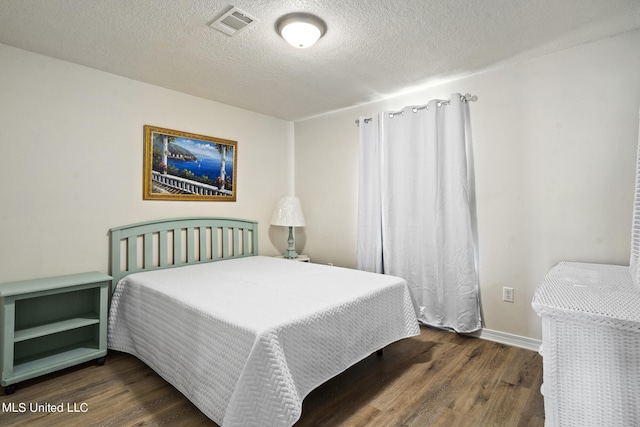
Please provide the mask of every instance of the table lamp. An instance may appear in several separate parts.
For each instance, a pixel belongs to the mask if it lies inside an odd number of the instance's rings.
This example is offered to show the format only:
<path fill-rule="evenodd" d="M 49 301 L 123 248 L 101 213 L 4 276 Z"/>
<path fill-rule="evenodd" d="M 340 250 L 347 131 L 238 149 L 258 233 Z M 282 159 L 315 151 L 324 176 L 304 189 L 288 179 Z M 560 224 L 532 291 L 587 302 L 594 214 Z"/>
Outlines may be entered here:
<path fill-rule="evenodd" d="M 301 227 L 306 225 L 299 198 L 292 196 L 285 196 L 280 199 L 272 216 L 271 223 L 272 225 L 289 227 L 288 242 L 288 248 L 284 254 L 284 258 L 290 259 L 297 258 L 298 254 L 295 250 L 295 243 L 293 235 L 293 227 Z"/>

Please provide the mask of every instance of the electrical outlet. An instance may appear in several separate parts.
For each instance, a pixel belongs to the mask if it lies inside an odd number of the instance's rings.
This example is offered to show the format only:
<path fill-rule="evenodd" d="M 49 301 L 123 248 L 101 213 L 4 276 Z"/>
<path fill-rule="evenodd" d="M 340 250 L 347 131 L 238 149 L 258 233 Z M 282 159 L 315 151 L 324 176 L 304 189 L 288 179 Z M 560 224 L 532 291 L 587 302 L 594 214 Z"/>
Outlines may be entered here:
<path fill-rule="evenodd" d="M 510 287 L 503 287 L 503 301 L 513 303 L 514 301 L 514 289 Z"/>

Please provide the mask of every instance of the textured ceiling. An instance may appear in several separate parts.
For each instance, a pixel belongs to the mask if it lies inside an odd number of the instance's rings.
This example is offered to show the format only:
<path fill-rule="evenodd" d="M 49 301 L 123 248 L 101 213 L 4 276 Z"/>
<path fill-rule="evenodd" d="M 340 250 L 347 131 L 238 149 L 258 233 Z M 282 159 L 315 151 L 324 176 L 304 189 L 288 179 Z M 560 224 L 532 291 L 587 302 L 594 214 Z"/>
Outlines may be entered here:
<path fill-rule="evenodd" d="M 1 0 L 0 5 L 0 43 L 6 44 L 137 80 L 288 120 L 296 120 L 384 98 L 447 78 L 477 72 L 493 65 L 551 52 L 627 31 L 640 28 L 640 0 L 329 0 L 315 1 L 293 0 L 238 0 L 233 2 L 209 0 Z M 316 45 L 308 49 L 296 49 L 289 46 L 274 30 L 276 20 L 282 15 L 300 11 L 315 13 L 327 23 L 328 32 Z M 232 4 L 256 18 L 259 22 L 231 38 L 207 26 Z"/>

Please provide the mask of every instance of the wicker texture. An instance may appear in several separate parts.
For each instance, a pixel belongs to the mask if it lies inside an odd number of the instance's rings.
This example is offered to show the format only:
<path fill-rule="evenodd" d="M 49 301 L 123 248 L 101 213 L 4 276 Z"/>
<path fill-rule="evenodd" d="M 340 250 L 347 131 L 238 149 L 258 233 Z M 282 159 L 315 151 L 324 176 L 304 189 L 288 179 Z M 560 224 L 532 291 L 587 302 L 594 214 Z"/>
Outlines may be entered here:
<path fill-rule="evenodd" d="M 576 263 L 560 263 L 550 271 L 537 290 L 533 302 L 533 307 L 543 318 L 543 349 L 544 391 L 546 426 L 640 426 L 640 295 L 626 266 L 622 266 Z"/>
<path fill-rule="evenodd" d="M 631 275 L 636 286 L 640 289 L 640 128 L 638 146 L 636 157 L 636 177 L 634 199 L 632 222 L 631 255 L 630 256 L 630 267 Z"/>

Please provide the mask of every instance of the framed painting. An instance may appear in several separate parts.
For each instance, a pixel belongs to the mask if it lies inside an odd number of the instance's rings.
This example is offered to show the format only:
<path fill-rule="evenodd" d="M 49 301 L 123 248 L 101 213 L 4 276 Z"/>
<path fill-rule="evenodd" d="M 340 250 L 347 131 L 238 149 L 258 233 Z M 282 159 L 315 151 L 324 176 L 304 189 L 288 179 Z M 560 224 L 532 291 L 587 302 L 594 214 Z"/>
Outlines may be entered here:
<path fill-rule="evenodd" d="M 144 155 L 143 198 L 147 200 L 224 201 L 236 201 L 237 153 L 237 142 L 230 140 L 144 125 Z"/>

